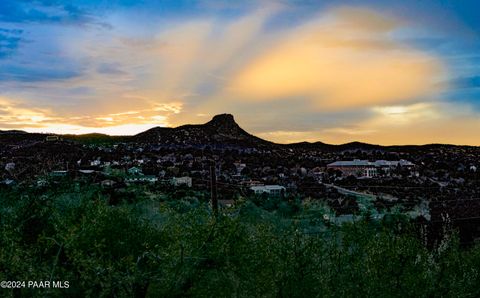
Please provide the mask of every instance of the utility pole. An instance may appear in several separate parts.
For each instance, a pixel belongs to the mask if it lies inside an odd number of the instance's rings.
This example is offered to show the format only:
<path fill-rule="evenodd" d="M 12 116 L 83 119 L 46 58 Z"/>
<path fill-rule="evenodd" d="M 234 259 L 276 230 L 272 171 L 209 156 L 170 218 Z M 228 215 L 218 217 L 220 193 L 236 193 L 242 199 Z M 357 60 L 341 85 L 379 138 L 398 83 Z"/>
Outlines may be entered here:
<path fill-rule="evenodd" d="M 215 216 L 219 215 L 218 214 L 218 208 L 217 189 L 216 169 L 216 165 L 215 161 L 212 161 L 210 167 L 210 182 L 211 190 L 210 188 L 211 196 L 211 202 L 213 211 Z"/>

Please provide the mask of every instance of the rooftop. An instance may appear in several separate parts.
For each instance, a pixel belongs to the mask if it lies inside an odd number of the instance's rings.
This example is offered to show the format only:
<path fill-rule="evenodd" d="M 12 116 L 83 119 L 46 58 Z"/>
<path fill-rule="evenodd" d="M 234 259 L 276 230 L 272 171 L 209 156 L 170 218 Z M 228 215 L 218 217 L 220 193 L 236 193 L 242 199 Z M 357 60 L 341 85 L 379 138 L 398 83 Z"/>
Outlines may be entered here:
<path fill-rule="evenodd" d="M 272 190 L 285 189 L 285 187 L 278 185 L 265 185 L 261 186 L 252 186 L 251 189 L 254 190 Z"/>

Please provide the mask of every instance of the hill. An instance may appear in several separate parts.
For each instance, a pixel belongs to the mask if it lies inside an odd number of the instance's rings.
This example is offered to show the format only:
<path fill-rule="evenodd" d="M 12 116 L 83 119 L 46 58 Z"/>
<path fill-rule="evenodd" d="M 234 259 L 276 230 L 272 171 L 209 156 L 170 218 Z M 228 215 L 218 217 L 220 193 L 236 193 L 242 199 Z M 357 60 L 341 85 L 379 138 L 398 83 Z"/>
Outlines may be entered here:
<path fill-rule="evenodd" d="M 61 139 L 83 144 L 95 144 L 116 143 L 121 142 L 128 143 L 132 142 L 146 144 L 181 147 L 199 147 L 203 146 L 226 147 L 240 147 L 270 149 L 277 148 L 306 150 L 335 151 L 362 150 L 383 150 L 394 151 L 398 150 L 413 151 L 423 149 L 446 147 L 457 147 L 454 145 L 436 144 L 420 145 L 409 145 L 387 146 L 357 142 L 352 142 L 336 145 L 328 144 L 321 142 L 303 142 L 287 144 L 279 144 L 259 138 L 249 133 L 243 129 L 236 123 L 233 115 L 229 114 L 220 114 L 213 117 L 209 122 L 202 124 L 188 124 L 173 128 L 159 127 L 155 127 L 148 130 L 132 136 L 111 136 L 97 133 L 78 135 L 58 135 Z M 44 141 L 49 134 L 31 133 L 15 130 L 0 131 L 0 144 L 7 145 L 14 145 Z"/>
<path fill-rule="evenodd" d="M 221 114 L 213 117 L 212 120 L 204 124 L 194 125 L 185 125 L 174 128 L 170 128 L 156 127 L 136 135 L 132 137 L 136 142 L 159 143 L 166 145 L 194 146 L 199 145 L 230 146 L 253 147 L 261 147 L 276 146 L 276 144 L 259 138 L 250 134 L 241 128 L 235 121 L 233 115 L 229 114 Z"/>

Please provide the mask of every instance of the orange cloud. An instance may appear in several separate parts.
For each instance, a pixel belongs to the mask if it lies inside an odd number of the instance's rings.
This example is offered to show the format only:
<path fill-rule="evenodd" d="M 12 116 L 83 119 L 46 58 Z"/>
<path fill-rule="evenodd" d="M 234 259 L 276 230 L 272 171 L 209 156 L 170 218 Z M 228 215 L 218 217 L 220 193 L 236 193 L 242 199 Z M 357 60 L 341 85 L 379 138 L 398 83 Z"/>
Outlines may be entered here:
<path fill-rule="evenodd" d="M 135 134 L 144 130 L 157 126 L 170 126 L 168 120 L 168 116 L 172 114 L 177 113 L 181 110 L 181 105 L 175 104 L 166 105 L 161 109 L 155 108 L 136 111 L 127 111 L 119 113 L 93 115 L 68 117 L 59 115 L 50 109 L 28 108 L 24 101 L 18 99 L 0 98 L 0 129 L 21 129 L 32 132 L 71 133 L 75 134 L 96 132 L 116 135 Z"/>
<path fill-rule="evenodd" d="M 341 9 L 327 12 L 314 22 L 300 27 L 274 41 L 263 54 L 255 58 L 237 73 L 230 86 L 230 91 L 237 94 L 246 100 L 257 101 L 273 100 L 291 97 L 308 97 L 318 109 L 339 109 L 400 102 L 429 97 L 441 91 L 437 83 L 442 77 L 444 70 L 441 62 L 438 58 L 414 49 L 394 40 L 391 36 L 401 23 L 369 10 Z"/>
<path fill-rule="evenodd" d="M 388 145 L 446 143 L 464 145 L 480 145 L 480 139 L 472 138 L 480 128 L 480 120 L 471 107 L 464 105 L 454 105 L 446 103 L 418 103 L 414 104 L 380 107 L 372 107 L 373 116 L 357 123 L 347 122 L 344 126 L 308 131 L 274 131 L 260 134 L 266 139 L 282 143 L 306 141 L 316 141 L 320 140 L 328 143 L 339 144 L 354 141 L 358 141 Z"/>
<path fill-rule="evenodd" d="M 355 140 L 386 144 L 443 142 L 472 143 L 480 124 L 477 115 L 468 111 L 468 107 L 445 105 L 436 100 L 438 94 L 448 87 L 437 82 L 443 81 L 447 71 L 440 57 L 413 47 L 395 37 L 405 25 L 402 20 L 372 10 L 344 7 L 323 12 L 315 18 L 289 28 L 273 28 L 264 26 L 285 7 L 277 6 L 253 11 L 241 17 L 225 20 L 207 16 L 183 21 L 166 20 L 159 28 L 146 28 L 132 20 L 122 20 L 129 28 L 133 25 L 150 33 L 135 38 L 118 28 L 102 32 L 86 30 L 78 34 L 71 34 L 65 45 L 65 54 L 85 60 L 86 75 L 66 81 L 40 82 L 35 89 L 24 89 L 17 94 L 21 97 L 31 90 L 30 105 L 12 99 L 0 101 L 0 128 L 21 128 L 33 131 L 46 131 L 76 133 L 103 132 L 114 134 L 136 133 L 156 125 L 167 126 L 204 122 L 215 113 L 232 112 L 243 127 L 261 137 L 279 142 L 314 141 L 341 143 Z M 92 92 L 71 96 L 69 90 L 85 88 Z M 97 71 L 102 64 L 113 66 L 116 71 Z M 34 108 L 40 97 L 47 108 Z M 329 119 L 316 122 L 316 117 Z"/>
<path fill-rule="evenodd" d="M 48 109 L 32 108 L 27 108 L 24 103 L 15 102 L 7 98 L 0 97 L 0 127 L 12 128 L 16 128 L 21 127 L 26 125 L 35 126 L 40 126 L 44 123 L 55 119 L 51 114 L 51 113 Z"/>

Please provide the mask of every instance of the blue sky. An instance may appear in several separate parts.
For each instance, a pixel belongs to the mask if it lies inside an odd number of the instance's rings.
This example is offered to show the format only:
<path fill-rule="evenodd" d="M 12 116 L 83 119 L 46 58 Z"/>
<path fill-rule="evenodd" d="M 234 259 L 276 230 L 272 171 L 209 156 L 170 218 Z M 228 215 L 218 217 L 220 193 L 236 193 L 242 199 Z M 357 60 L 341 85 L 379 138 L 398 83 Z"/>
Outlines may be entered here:
<path fill-rule="evenodd" d="M 480 145 L 478 134 L 480 127 L 480 5 L 473 1 L 323 1 L 301 0 L 239 1 L 192 0 L 178 1 L 117 1 L 1 0 L 0 5 L 0 129 L 23 129 L 29 131 L 81 133 L 97 131 L 114 134 L 133 134 L 154 126 L 174 126 L 185 123 L 203 123 L 216 113 L 232 113 L 243 127 L 257 135 L 277 142 L 312 141 L 318 140 L 339 143 L 357 140 L 381 144 L 438 142 Z"/>

